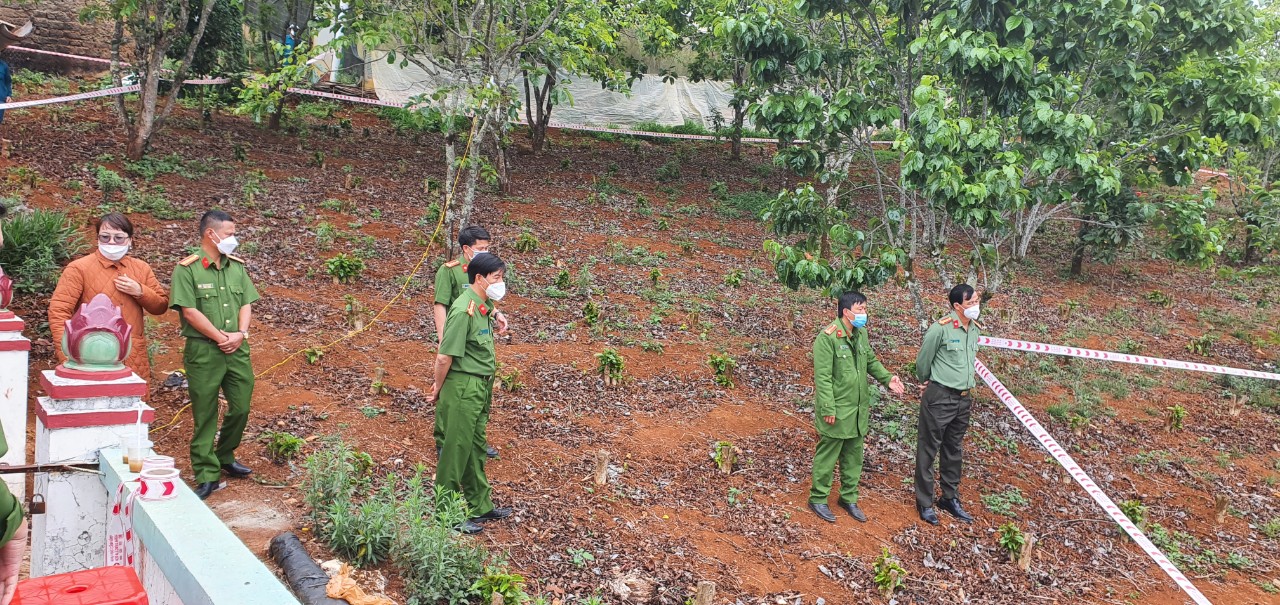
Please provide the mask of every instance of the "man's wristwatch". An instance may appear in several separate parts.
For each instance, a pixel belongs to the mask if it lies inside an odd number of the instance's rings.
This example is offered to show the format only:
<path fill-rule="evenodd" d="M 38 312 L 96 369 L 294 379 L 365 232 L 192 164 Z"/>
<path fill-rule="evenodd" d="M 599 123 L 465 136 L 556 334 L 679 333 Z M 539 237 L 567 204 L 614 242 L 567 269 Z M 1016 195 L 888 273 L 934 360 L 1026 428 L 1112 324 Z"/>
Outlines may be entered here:
<path fill-rule="evenodd" d="M 249 333 L 248 330 L 243 330 L 239 332 L 243 335 L 243 337 L 246 341 L 249 337 Z"/>

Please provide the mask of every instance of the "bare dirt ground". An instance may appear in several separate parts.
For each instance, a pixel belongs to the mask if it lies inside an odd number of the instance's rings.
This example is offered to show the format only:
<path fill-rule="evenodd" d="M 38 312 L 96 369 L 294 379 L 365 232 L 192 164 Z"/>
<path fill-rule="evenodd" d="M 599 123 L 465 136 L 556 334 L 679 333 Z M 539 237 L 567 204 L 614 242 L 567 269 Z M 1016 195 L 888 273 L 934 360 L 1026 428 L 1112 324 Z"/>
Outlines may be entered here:
<path fill-rule="evenodd" d="M 494 232 L 497 252 L 512 265 L 508 311 L 514 331 L 497 349 L 504 373 L 519 372 L 520 389 L 497 395 L 489 435 L 503 454 L 488 467 L 497 500 L 516 509 L 513 521 L 491 525 L 481 538 L 530 580 L 530 592 L 573 603 L 595 594 L 618 603 L 605 584 L 626 574 L 652 582 L 662 603 L 684 603 L 698 580 L 715 580 L 723 603 L 884 603 L 872 582 L 874 559 L 886 547 L 910 574 L 898 603 L 1180 603 L 1188 601 L 1064 473 L 990 393 L 980 389 L 967 445 L 963 498 L 978 522 L 930 527 L 917 520 L 911 494 L 917 399 L 883 395 L 876 405 L 861 504 L 871 521 L 824 524 L 805 509 L 813 444 L 810 344 L 834 313 L 830 299 L 778 286 L 761 248 L 766 228 L 710 192 L 722 182 L 731 196 L 757 190 L 773 195 L 792 180 L 770 164 L 771 149 L 753 148 L 736 164 L 717 143 L 607 141 L 559 131 L 549 151 L 516 150 L 513 195 L 480 194 L 476 219 Z M 375 113 L 342 105 L 333 116 L 307 118 L 301 132 L 268 132 L 239 117 L 179 111 L 151 157 L 175 157 L 190 175 L 162 174 L 151 180 L 125 170 L 121 135 L 107 106 L 93 101 L 57 111 L 10 111 L 5 126 L 15 148 L 0 174 L 38 173 L 28 190 L 14 177 L 5 186 L 34 208 L 63 209 L 82 221 L 104 211 L 92 170 L 102 164 L 170 203 L 134 209 L 137 255 L 151 263 L 163 283 L 197 237 L 193 216 L 215 205 L 235 215 L 252 275 L 261 291 L 252 338 L 255 369 L 267 370 L 292 352 L 332 341 L 349 331 L 346 295 L 376 311 L 409 279 L 407 295 L 370 330 L 326 351 L 314 366 L 298 358 L 260 377 L 241 459 L 258 472 L 211 497 L 209 504 L 264 559 L 266 540 L 282 529 L 308 530 L 299 492 L 300 463 L 270 463 L 259 436 L 268 431 L 341 436 L 371 455 L 382 471 L 435 464 L 430 435 L 434 409 L 426 403 L 435 340 L 429 305 L 439 246 L 419 274 L 409 273 L 424 253 L 437 195 L 443 154 L 437 138 L 397 133 Z M 1271 384 L 1243 384 L 1206 375 L 984 349 L 980 356 L 1116 501 L 1140 499 L 1147 508 L 1148 530 L 1215 604 L 1280 603 L 1280 542 L 1262 530 L 1280 523 L 1280 394 Z M 1054 224 L 983 312 L 990 334 L 1258 369 L 1274 367 L 1279 319 L 1275 265 L 1253 274 L 1189 268 L 1159 259 L 1157 233 L 1114 265 L 1089 264 L 1082 280 L 1065 279 L 1070 226 Z M 184 389 L 159 386 L 182 362 L 176 317 L 171 312 L 150 330 L 157 349 L 150 402 L 157 410 L 157 449 L 183 460 L 191 428 Z M 920 338 L 905 290 L 892 284 L 871 293 L 871 341 L 887 367 L 905 379 Z M 27 297 L 15 304 L 35 339 L 32 374 L 54 365 L 42 299 Z M 1028 573 L 1008 561 L 995 534 L 1008 521 L 1039 540 Z M 337 286 L 325 274 L 323 261 L 341 251 L 363 256 L 368 267 L 361 280 Z M 605 387 L 592 355 L 615 346 L 627 360 L 624 385 Z M 717 387 L 706 357 L 723 351 L 737 359 L 733 389 Z M 718 441 L 730 441 L 743 452 L 736 472 L 721 475 L 709 456 Z M 603 489 L 591 482 L 594 455 L 601 448 L 612 453 L 616 478 Z M 1182 431 L 1166 431 L 1167 410 L 1176 405 L 1188 411 Z M 1209 333 L 1215 339 L 1206 356 L 1188 351 L 1188 342 Z M 386 368 L 388 395 L 369 394 L 377 367 Z M 585 325 L 582 309 L 589 299 L 603 310 L 596 327 Z M 1224 522 L 1213 519 L 1214 495 L 1231 499 Z M 945 293 L 926 275 L 931 300 L 941 314 Z M 657 169 L 674 160 L 680 177 L 660 182 Z M 249 201 L 244 183 L 261 170 L 260 191 Z M 1232 411 L 1229 396 L 1247 391 L 1253 403 Z M 536 250 L 516 251 L 522 232 L 537 239 Z M 563 270 L 572 278 L 568 290 L 553 285 Z M 726 285 L 724 276 L 740 270 L 741 287 Z M 332 556 L 312 542 L 317 558 Z M 1167 309 L 1153 291 L 1173 299 Z"/>

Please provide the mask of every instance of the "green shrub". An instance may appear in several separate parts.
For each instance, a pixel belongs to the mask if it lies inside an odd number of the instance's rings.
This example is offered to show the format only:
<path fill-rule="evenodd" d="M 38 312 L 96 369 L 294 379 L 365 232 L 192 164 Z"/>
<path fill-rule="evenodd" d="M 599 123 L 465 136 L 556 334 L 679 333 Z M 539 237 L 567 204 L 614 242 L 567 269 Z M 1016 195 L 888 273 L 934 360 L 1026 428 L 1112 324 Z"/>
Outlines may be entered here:
<path fill-rule="evenodd" d="M 305 440 L 291 433 L 285 432 L 269 431 L 262 434 L 260 440 L 265 441 L 268 454 L 275 461 L 279 463 L 296 458 L 305 444 Z"/>
<path fill-rule="evenodd" d="M 723 207 L 741 215 L 759 218 L 776 196 L 758 191 L 750 191 L 731 195 L 725 200 Z"/>
<path fill-rule="evenodd" d="M 504 560 L 490 554 L 484 546 L 454 530 L 468 518 L 465 502 L 456 492 L 434 489 L 431 475 L 420 465 L 406 480 L 391 473 L 372 494 L 366 477 L 373 465 L 370 457 L 355 451 L 339 438 L 327 438 L 320 449 L 306 459 L 303 483 L 304 499 L 317 526 L 317 533 L 335 552 L 358 565 L 370 565 L 389 558 L 402 580 L 410 603 L 463 605 L 497 591 L 516 603 L 523 592 L 523 579 L 508 572 Z"/>
<path fill-rule="evenodd" d="M 681 167 L 679 161 L 673 157 L 657 169 L 656 176 L 657 180 L 661 182 L 669 182 L 681 179 Z"/>
<path fill-rule="evenodd" d="M 998 540 L 999 545 L 1006 551 L 1009 556 L 1011 561 L 1016 561 L 1020 555 L 1026 543 L 1026 538 L 1022 531 L 1012 522 L 1007 522 L 999 528 Z"/>
<path fill-rule="evenodd" d="M 874 575 L 873 580 L 880 591 L 886 598 L 890 598 L 895 591 L 905 585 L 907 573 L 896 558 L 891 555 L 886 547 L 882 547 L 882 553 L 876 558 L 873 568 Z"/>
<path fill-rule="evenodd" d="M 104 202 L 110 202 L 113 193 L 125 193 L 133 189 L 132 183 L 123 177 L 118 173 L 100 165 L 95 168 L 95 178 L 98 189 L 103 193 L 103 198 Z"/>
<path fill-rule="evenodd" d="M 736 361 L 731 355 L 727 354 L 710 354 L 708 360 L 709 365 L 713 369 L 715 377 L 715 383 L 724 388 L 733 388 L 735 385 L 731 378 L 733 369 L 738 365 Z"/>
<path fill-rule="evenodd" d="M 1010 517 L 1016 517 L 1017 515 L 1012 508 L 1015 506 L 1027 506 L 1029 503 L 1018 488 L 1013 487 L 1003 492 L 982 495 L 981 499 L 985 506 L 993 513 Z"/>
<path fill-rule="evenodd" d="M 63 264 L 86 249 L 85 241 L 76 228 L 71 225 L 67 215 L 59 211 L 34 210 L 29 212 L 15 213 L 0 224 L 4 237 L 4 246 L 0 248 L 0 266 L 14 281 L 15 292 L 38 295 L 52 292 L 59 278 Z"/>
<path fill-rule="evenodd" d="M 517 237 L 515 243 L 515 248 L 517 252 L 526 253 L 536 251 L 540 244 L 538 239 L 530 230 L 523 230 Z"/>
<path fill-rule="evenodd" d="M 339 283 L 346 283 L 359 278 L 365 268 L 364 262 L 358 257 L 349 255 L 345 253 L 340 253 L 326 261 L 326 273 Z"/>

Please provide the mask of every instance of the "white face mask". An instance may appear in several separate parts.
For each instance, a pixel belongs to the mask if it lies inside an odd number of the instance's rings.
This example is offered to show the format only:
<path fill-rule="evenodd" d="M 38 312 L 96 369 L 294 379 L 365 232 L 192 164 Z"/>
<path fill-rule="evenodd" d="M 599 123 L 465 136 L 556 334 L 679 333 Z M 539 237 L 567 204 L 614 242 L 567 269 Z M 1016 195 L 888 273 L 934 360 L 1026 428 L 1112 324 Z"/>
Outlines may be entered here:
<path fill-rule="evenodd" d="M 233 253 L 239 245 L 236 237 L 233 235 L 221 240 L 215 245 L 221 254 L 229 255 Z"/>
<path fill-rule="evenodd" d="M 976 304 L 973 306 L 965 309 L 963 313 L 964 316 L 971 320 L 975 320 L 979 318 L 980 312 L 980 305 Z"/>
<path fill-rule="evenodd" d="M 110 261 L 118 261 L 126 255 L 130 248 L 129 244 L 116 245 L 100 243 L 98 247 L 101 254 Z"/>
<path fill-rule="evenodd" d="M 490 283 L 486 288 L 485 291 L 487 297 L 495 301 L 500 301 L 505 296 L 506 290 L 505 282 Z"/>
<path fill-rule="evenodd" d="M 474 260 L 478 256 L 483 254 L 487 254 L 489 252 L 486 250 L 473 250 L 469 260 Z"/>

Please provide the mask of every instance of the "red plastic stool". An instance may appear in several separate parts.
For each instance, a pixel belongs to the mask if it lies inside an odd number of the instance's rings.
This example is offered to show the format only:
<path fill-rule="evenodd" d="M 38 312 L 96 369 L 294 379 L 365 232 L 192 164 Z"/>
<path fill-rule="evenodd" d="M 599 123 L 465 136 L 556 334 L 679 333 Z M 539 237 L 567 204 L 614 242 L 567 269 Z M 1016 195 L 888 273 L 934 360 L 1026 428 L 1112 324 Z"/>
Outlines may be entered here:
<path fill-rule="evenodd" d="M 18 584 L 12 605 L 149 605 L 149 600 L 133 567 L 113 566 L 29 579 Z"/>

